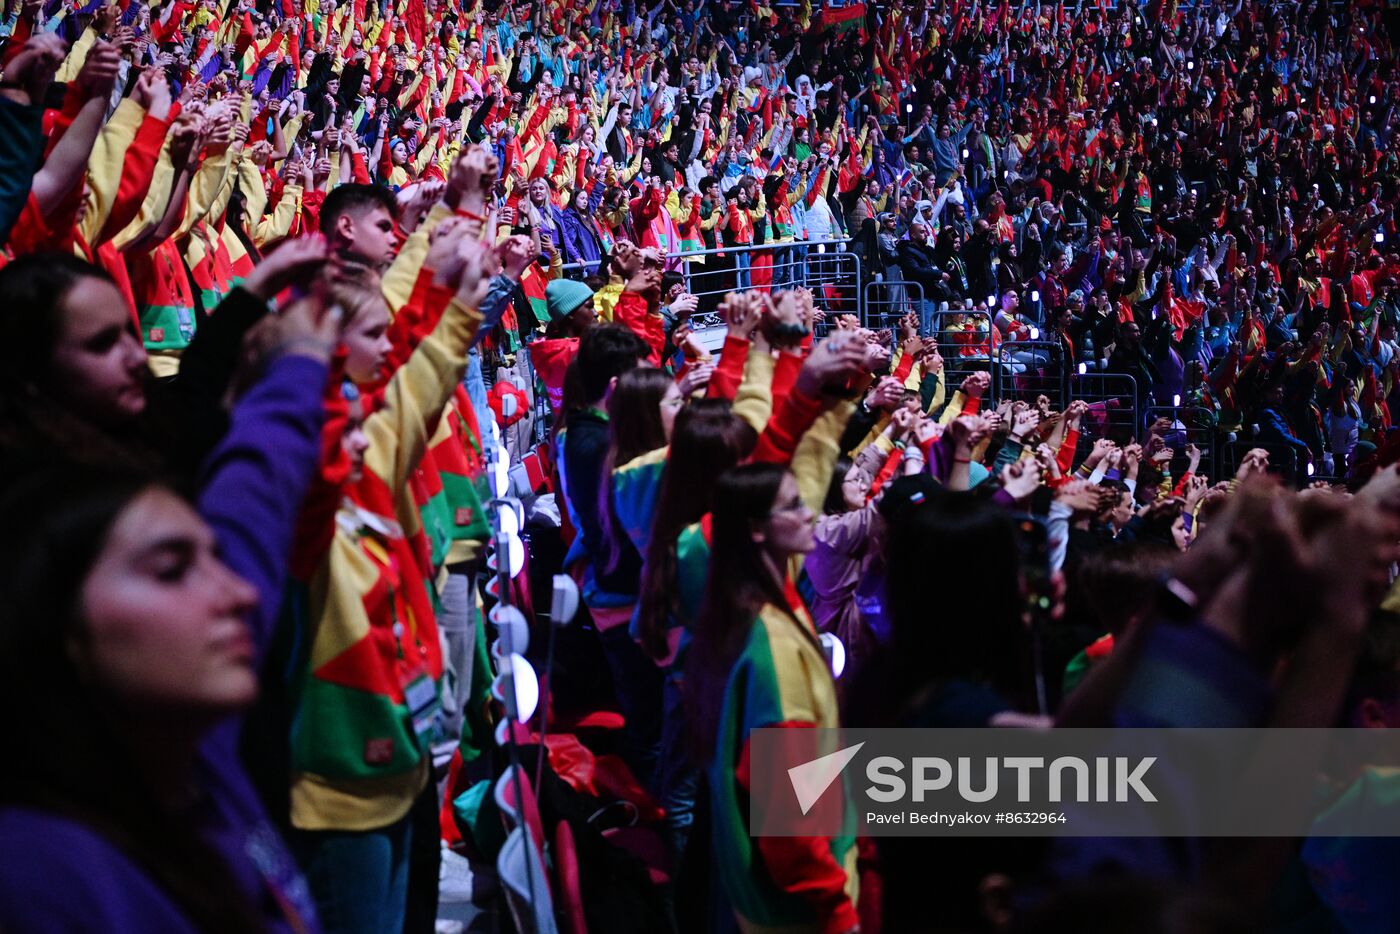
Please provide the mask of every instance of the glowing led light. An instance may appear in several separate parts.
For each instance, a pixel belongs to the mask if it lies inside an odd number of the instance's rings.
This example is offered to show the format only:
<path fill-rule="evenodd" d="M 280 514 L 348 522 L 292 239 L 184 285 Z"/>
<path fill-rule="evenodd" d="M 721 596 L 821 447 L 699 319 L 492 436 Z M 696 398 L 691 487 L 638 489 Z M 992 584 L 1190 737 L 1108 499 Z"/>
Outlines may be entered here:
<path fill-rule="evenodd" d="M 508 571 L 511 578 L 518 576 L 523 568 L 525 557 L 525 549 L 522 540 L 517 536 L 503 536 L 501 538 L 508 556 Z M 493 571 L 499 571 L 498 553 L 494 552 L 488 559 L 488 567 Z"/>
<path fill-rule="evenodd" d="M 499 604 L 490 611 L 490 620 L 498 628 L 503 649 L 507 648 L 514 653 L 525 653 L 529 646 L 529 627 L 521 611 L 513 605 Z"/>
<path fill-rule="evenodd" d="M 1034 341 L 1039 339 L 1040 334 L 1039 329 L 1033 326 L 1029 328 L 1030 339 Z"/>
<path fill-rule="evenodd" d="M 1082 362 L 1078 366 L 1078 371 L 1080 375 L 1084 375 L 1087 371 L 1087 364 Z"/>
<path fill-rule="evenodd" d="M 1180 405 L 1181 398 L 1179 394 L 1173 394 L 1173 407 L 1179 407 Z"/>
<path fill-rule="evenodd" d="M 505 705 L 509 718 L 522 723 L 527 722 L 533 715 L 538 705 L 540 692 L 538 678 L 532 666 L 523 656 L 517 653 L 512 653 L 501 660 L 501 670 L 493 681 L 491 691 L 494 698 Z"/>
<path fill-rule="evenodd" d="M 1306 467 L 1306 471 L 1308 476 L 1313 476 L 1315 472 L 1315 468 L 1312 463 L 1308 463 Z"/>
<path fill-rule="evenodd" d="M 1032 290 L 1031 295 L 1031 302 L 1040 302 L 1040 293 L 1036 290 Z"/>
<path fill-rule="evenodd" d="M 820 634 L 820 641 L 824 651 L 827 656 L 834 678 L 839 678 L 843 673 L 846 663 L 846 653 L 843 643 L 835 634 L 828 632 Z"/>

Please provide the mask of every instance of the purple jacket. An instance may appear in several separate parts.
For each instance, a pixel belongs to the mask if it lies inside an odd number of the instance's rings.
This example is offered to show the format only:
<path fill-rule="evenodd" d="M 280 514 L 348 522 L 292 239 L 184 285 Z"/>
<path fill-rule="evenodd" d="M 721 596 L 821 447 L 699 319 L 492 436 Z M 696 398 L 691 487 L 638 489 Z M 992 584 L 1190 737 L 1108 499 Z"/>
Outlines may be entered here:
<path fill-rule="evenodd" d="M 288 356 L 272 362 L 265 377 L 236 405 L 229 432 L 205 465 L 197 508 L 216 535 L 225 563 L 257 589 L 261 601 L 250 626 L 262 661 L 278 615 L 296 516 L 318 458 L 323 391 L 328 375 L 325 365 L 304 357 Z M 122 852 L 82 824 L 29 809 L 0 808 L 0 927 L 9 934 L 76 931 L 196 932 L 177 904 Z M 251 903 L 259 908 L 270 932 L 319 931 L 309 889 L 260 802 L 236 752 L 243 718 L 234 714 L 214 728 L 200 745 L 196 769 L 205 804 L 198 818 L 205 841 L 222 856 Z"/>

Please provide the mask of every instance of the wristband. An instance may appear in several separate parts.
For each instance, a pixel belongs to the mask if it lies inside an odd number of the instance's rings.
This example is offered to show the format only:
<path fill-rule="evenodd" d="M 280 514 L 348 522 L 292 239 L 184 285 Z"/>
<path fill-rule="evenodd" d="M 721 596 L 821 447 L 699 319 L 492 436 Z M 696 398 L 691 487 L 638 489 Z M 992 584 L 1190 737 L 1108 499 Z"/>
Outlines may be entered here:
<path fill-rule="evenodd" d="M 964 463 L 971 464 L 971 458 L 960 458 L 954 457 L 954 463 Z"/>
<path fill-rule="evenodd" d="M 459 216 L 469 220 L 484 223 L 488 218 L 484 215 L 478 214 L 463 208 L 457 208 L 455 213 Z"/>

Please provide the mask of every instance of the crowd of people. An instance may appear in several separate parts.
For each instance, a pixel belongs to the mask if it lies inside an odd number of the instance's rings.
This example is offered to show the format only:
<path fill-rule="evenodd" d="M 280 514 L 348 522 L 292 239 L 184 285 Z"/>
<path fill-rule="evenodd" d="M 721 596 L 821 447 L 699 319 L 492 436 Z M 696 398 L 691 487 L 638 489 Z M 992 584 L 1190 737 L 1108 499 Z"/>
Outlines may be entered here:
<path fill-rule="evenodd" d="M 13 717 L 0 788 L 0 930 L 424 932 L 453 925 L 442 906 L 471 899 L 489 927 L 581 931 L 1395 931 L 1397 846 L 1327 835 L 1328 815 L 1395 806 L 1394 770 L 1336 776 L 1312 836 L 1261 840 L 866 839 L 753 836 L 751 732 L 764 727 L 1400 727 L 1400 446 L 1388 403 L 1400 387 L 1400 88 L 1391 12 L 1380 5 L 1256 0 L 888 3 L 385 0 L 0 1 L 0 323 L 27 349 L 0 372 L 0 683 Z M 520 823 L 537 863 L 523 908 L 500 854 Z M 572 622 L 558 614 L 565 577 L 582 602 Z M 539 688 L 538 703 L 521 710 L 520 681 Z"/>

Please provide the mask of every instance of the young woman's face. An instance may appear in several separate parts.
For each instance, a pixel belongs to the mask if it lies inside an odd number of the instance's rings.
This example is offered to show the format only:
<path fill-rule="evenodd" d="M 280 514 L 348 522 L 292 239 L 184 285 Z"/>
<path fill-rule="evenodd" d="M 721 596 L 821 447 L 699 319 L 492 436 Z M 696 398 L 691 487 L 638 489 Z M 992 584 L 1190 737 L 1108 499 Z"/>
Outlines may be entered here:
<path fill-rule="evenodd" d="M 44 387 L 75 411 L 102 425 L 121 425 L 139 416 L 146 407 L 145 383 L 146 353 L 132 326 L 131 318 L 121 294 L 110 282 L 94 277 L 84 277 L 68 290 L 61 304 L 62 325 L 51 363 L 52 385 Z"/>
<path fill-rule="evenodd" d="M 214 536 L 195 512 L 171 492 L 154 487 L 133 500 L 117 518 L 90 573 L 83 583 L 80 597 L 84 631 L 69 647 L 79 668 L 104 695 L 126 710 L 221 713 L 252 703 L 257 693 L 255 646 L 245 618 L 257 604 L 257 592 L 218 560 Z"/>
<path fill-rule="evenodd" d="M 668 441 L 671 439 L 676 416 L 685 404 L 685 400 L 680 391 L 678 382 L 673 381 L 667 388 L 660 402 L 660 415 L 665 435 Z"/>
<path fill-rule="evenodd" d="M 386 334 L 389 321 L 387 308 L 377 303 L 368 308 L 361 309 L 343 337 L 347 349 L 346 374 L 355 383 L 366 383 L 374 379 L 393 346 Z"/>
<path fill-rule="evenodd" d="M 782 480 L 770 513 L 762 524 L 758 539 L 776 560 L 785 560 L 792 555 L 810 553 L 814 547 L 813 512 L 802 499 L 795 478 L 788 473 Z"/>
<path fill-rule="evenodd" d="M 865 506 L 870 484 L 865 472 L 858 467 L 853 465 L 847 471 L 843 478 L 841 490 L 844 503 L 848 510 L 858 510 Z"/>

